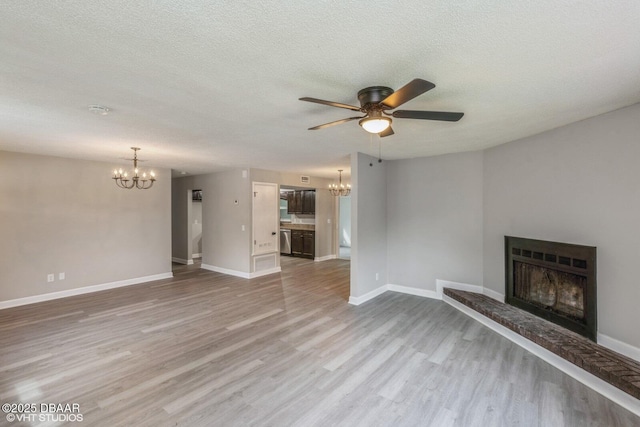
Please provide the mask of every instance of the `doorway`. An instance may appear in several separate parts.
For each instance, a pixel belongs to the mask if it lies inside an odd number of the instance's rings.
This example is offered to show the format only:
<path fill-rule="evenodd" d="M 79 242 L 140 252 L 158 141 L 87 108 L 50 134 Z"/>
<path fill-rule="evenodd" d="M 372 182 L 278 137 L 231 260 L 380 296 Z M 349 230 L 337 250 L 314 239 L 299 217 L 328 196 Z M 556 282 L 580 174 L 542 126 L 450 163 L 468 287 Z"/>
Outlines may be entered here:
<path fill-rule="evenodd" d="M 203 202 L 203 191 L 198 189 L 189 189 L 190 183 L 172 194 L 172 213 L 171 217 L 172 227 L 172 248 L 171 253 L 174 270 L 182 270 L 179 266 L 187 266 L 199 269 L 204 251 L 203 244 L 203 233 L 206 232 L 204 224 L 204 220 L 206 213 L 206 209 Z"/>
<path fill-rule="evenodd" d="M 351 256 L 351 196 L 340 196 L 338 206 L 338 239 L 337 258 L 341 259 L 350 260 Z"/>
<path fill-rule="evenodd" d="M 192 259 L 194 260 L 202 258 L 202 221 L 203 217 L 202 206 L 202 190 L 192 190 L 191 207 L 191 217 L 190 221 L 191 227 L 191 243 Z"/>

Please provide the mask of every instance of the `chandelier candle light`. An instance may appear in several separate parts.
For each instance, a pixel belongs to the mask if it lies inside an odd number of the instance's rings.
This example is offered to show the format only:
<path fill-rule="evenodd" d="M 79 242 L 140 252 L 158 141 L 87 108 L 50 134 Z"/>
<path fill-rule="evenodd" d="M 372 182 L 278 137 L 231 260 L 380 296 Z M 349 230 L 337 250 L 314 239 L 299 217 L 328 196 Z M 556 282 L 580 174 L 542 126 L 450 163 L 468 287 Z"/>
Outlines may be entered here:
<path fill-rule="evenodd" d="M 145 171 L 140 178 L 139 174 L 137 154 L 137 151 L 141 149 L 137 147 L 131 147 L 134 152 L 134 158 L 128 160 L 133 160 L 134 164 L 134 170 L 133 175 L 130 179 L 127 172 L 123 172 L 122 168 L 113 171 L 113 175 L 116 185 L 121 188 L 128 189 L 136 188 L 139 189 L 147 189 L 151 188 L 156 180 L 154 171 L 150 171 L 148 176 Z"/>
<path fill-rule="evenodd" d="M 330 193 L 334 196 L 348 196 L 350 193 L 351 187 L 350 183 L 346 185 L 342 184 L 342 180 L 341 175 L 343 170 L 338 170 L 339 172 L 339 184 L 330 184 L 329 189 Z"/>

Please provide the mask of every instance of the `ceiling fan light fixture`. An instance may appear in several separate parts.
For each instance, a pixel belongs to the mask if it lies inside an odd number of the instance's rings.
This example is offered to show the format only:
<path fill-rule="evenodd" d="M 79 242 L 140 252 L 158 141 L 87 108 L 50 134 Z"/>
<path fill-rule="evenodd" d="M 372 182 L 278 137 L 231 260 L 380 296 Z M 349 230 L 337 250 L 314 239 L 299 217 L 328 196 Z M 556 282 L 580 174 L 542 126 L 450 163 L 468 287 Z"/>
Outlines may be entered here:
<path fill-rule="evenodd" d="M 388 128 L 391 124 L 392 120 L 387 117 L 378 116 L 376 117 L 368 117 L 363 119 L 359 121 L 359 125 L 368 132 L 376 134 L 382 132 Z"/>

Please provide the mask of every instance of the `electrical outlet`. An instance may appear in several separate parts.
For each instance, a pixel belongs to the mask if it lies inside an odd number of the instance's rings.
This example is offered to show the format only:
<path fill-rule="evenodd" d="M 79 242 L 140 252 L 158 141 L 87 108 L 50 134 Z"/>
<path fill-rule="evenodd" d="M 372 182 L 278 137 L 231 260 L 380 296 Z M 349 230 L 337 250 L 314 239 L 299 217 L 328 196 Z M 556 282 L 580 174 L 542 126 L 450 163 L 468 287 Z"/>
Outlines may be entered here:
<path fill-rule="evenodd" d="M 379 279 L 379 273 L 376 273 L 375 276 L 376 281 L 380 280 Z"/>
<path fill-rule="evenodd" d="M 242 225 L 241 227 L 241 231 L 245 231 L 245 225 Z"/>
<path fill-rule="evenodd" d="M 60 272 L 58 276 L 58 279 L 61 280 L 65 280 L 65 272 Z"/>
<path fill-rule="evenodd" d="M 47 277 L 47 282 L 54 282 L 55 278 L 55 276 L 52 272 L 52 274 L 48 274 Z"/>

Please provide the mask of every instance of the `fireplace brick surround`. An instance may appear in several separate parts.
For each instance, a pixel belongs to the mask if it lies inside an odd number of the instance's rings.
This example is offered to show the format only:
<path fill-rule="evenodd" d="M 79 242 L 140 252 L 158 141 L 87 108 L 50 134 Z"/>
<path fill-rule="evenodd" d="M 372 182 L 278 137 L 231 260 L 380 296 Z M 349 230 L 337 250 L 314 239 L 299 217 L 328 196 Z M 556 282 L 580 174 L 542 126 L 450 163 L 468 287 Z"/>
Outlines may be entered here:
<path fill-rule="evenodd" d="M 481 294 L 445 288 L 443 294 L 468 307 L 570 362 L 606 382 L 640 400 L 640 363 L 600 345 L 574 332 L 515 307 L 500 302 Z"/>

